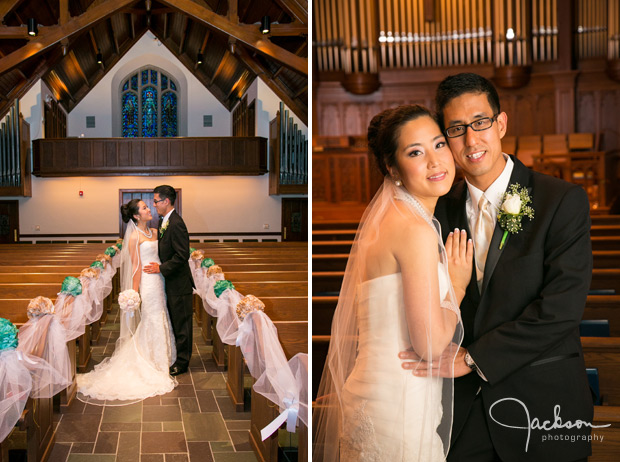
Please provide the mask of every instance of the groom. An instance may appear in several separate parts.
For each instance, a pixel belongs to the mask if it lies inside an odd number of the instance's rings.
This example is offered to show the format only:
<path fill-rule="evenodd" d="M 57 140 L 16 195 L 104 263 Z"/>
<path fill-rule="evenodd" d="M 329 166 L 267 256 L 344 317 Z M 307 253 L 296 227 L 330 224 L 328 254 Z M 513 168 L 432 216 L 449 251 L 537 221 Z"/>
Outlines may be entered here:
<path fill-rule="evenodd" d="M 466 180 L 454 185 L 451 191 L 438 202 L 435 213 L 441 224 L 445 240 L 450 230 L 465 228 L 474 241 L 475 263 L 471 281 L 461 305 L 464 338 L 452 371 L 439 371 L 442 377 L 454 376 L 454 416 L 448 461 L 585 461 L 591 452 L 590 427 L 572 428 L 578 421 L 592 423 L 593 410 L 579 334 L 579 327 L 591 279 L 592 262 L 588 197 L 581 187 L 532 171 L 514 157 L 502 153 L 501 139 L 507 131 L 507 114 L 501 111 L 498 94 L 490 81 L 478 75 L 466 73 L 447 77 L 438 87 L 436 98 L 438 114 L 456 163 L 462 168 Z M 514 183 L 527 190 L 534 212 L 533 220 L 523 216 L 521 231 L 509 235 L 502 246 L 504 232 L 497 220 L 503 193 Z M 401 358 L 415 356 L 401 353 Z"/>
<path fill-rule="evenodd" d="M 175 376 L 187 372 L 192 350 L 192 291 L 193 285 L 189 263 L 189 236 L 185 223 L 175 210 L 174 205 L 176 198 L 176 192 L 171 186 L 161 185 L 154 189 L 154 204 L 160 217 L 160 222 L 158 232 L 158 251 L 161 264 L 153 262 L 143 268 L 146 273 L 160 273 L 164 276 L 167 305 L 175 338 L 177 357 L 175 362 L 170 368 L 170 375 Z"/>

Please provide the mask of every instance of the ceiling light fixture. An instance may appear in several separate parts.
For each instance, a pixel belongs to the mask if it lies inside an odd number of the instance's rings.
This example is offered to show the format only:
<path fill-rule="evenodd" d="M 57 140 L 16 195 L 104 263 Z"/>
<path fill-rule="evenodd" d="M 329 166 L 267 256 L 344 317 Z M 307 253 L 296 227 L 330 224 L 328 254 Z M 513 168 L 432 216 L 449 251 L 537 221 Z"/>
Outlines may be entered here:
<path fill-rule="evenodd" d="M 98 52 L 96 56 L 96 59 L 98 64 L 102 64 L 103 62 L 102 53 L 100 52 Z"/>
<path fill-rule="evenodd" d="M 197 58 L 197 64 L 200 65 L 203 63 L 204 58 L 203 53 L 198 53 Z"/>
<path fill-rule="evenodd" d="M 35 19 L 34 18 L 30 18 L 29 17 L 27 27 L 28 25 L 28 34 L 31 36 L 36 36 L 38 33 L 38 27 Z"/>
<path fill-rule="evenodd" d="M 261 32 L 264 34 L 269 34 L 270 30 L 270 17 L 268 16 L 264 16 L 261 21 Z"/>

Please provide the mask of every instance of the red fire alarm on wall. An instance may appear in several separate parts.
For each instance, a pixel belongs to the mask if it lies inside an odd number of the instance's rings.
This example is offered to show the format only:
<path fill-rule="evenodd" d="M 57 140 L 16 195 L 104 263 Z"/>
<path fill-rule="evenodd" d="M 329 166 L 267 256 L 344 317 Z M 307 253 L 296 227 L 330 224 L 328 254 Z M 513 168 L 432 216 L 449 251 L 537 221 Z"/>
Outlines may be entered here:
<path fill-rule="evenodd" d="M 82 190 L 79 191 L 79 196 L 82 197 L 83 197 L 84 194 Z"/>

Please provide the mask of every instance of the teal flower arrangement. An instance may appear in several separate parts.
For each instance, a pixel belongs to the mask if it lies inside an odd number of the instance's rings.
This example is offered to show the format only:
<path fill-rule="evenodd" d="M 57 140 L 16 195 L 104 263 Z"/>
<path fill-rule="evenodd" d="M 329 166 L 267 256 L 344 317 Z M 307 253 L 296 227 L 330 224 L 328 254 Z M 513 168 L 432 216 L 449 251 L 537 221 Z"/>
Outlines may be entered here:
<path fill-rule="evenodd" d="M 230 289 L 234 289 L 234 286 L 232 282 L 227 280 L 220 280 L 218 281 L 217 281 L 214 287 L 214 291 L 215 295 L 219 298 L 220 296 L 225 290 Z"/>
<path fill-rule="evenodd" d="M 109 256 L 113 257 L 115 256 L 117 251 L 116 250 L 114 247 L 111 246 L 107 248 L 104 253 Z"/>
<path fill-rule="evenodd" d="M 120 252 L 121 249 L 122 251 L 122 248 L 123 244 L 121 243 L 117 243 L 116 246 Z"/>
<path fill-rule="evenodd" d="M 206 268 L 208 268 L 215 264 L 214 260 L 210 258 L 204 258 L 201 263 L 201 267 Z"/>
<path fill-rule="evenodd" d="M 103 263 L 100 261 L 94 261 L 90 266 L 90 267 L 103 269 L 104 267 Z"/>
<path fill-rule="evenodd" d="M 17 348 L 18 342 L 18 331 L 14 324 L 9 321 L 10 320 L 4 318 L 0 318 L 0 351 L 7 349 Z"/>
<path fill-rule="evenodd" d="M 71 295 L 75 297 L 82 293 L 82 286 L 80 280 L 75 277 L 69 276 L 64 279 L 62 284 L 61 293 Z"/>

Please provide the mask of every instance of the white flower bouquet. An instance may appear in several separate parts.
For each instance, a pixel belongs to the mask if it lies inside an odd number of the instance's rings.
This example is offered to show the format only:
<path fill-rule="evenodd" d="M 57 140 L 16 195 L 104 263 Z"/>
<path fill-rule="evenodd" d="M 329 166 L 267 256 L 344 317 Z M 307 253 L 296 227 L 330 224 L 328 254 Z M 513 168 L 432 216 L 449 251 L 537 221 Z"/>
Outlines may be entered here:
<path fill-rule="evenodd" d="M 120 309 L 124 311 L 134 311 L 138 309 L 141 301 L 139 293 L 132 289 L 128 289 L 120 293 L 118 299 Z"/>

